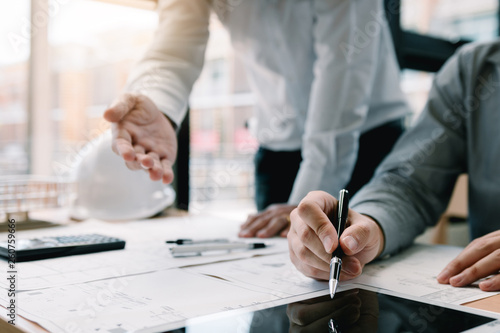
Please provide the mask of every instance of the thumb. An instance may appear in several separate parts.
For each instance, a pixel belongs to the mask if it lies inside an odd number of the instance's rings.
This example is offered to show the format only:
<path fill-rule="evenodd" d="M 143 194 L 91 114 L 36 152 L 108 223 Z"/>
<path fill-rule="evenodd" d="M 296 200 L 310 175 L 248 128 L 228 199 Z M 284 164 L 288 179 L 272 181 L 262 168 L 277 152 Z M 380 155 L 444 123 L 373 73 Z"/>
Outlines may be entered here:
<path fill-rule="evenodd" d="M 342 249 L 346 255 L 354 255 L 363 250 L 372 240 L 372 232 L 370 226 L 363 221 L 359 223 L 353 224 L 348 228 L 346 228 L 341 238 Z"/>
<path fill-rule="evenodd" d="M 104 113 L 103 115 L 104 119 L 110 122 L 115 123 L 120 121 L 127 113 L 133 109 L 136 103 L 136 95 L 126 93 L 118 97 Z"/>
<path fill-rule="evenodd" d="M 370 262 L 382 252 L 384 245 L 384 235 L 380 225 L 371 218 L 352 211 L 349 211 L 352 223 L 342 234 L 340 242 L 345 254 L 349 256 L 355 256 L 364 264 Z"/>

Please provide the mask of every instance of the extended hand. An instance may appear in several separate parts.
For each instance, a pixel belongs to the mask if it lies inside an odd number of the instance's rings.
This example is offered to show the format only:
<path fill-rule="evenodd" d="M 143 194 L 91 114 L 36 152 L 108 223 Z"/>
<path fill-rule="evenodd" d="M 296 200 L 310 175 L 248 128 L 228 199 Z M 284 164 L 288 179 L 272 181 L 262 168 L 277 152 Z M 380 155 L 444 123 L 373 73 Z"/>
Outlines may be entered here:
<path fill-rule="evenodd" d="M 325 280 L 329 279 L 329 264 L 332 253 L 339 244 L 335 228 L 328 217 L 336 213 L 337 199 L 325 192 L 315 191 L 308 194 L 291 214 L 291 226 L 288 236 L 288 240 L 290 251 L 290 258 L 299 271 L 310 277 Z M 382 252 L 384 244 L 384 237 L 382 231 L 376 222 L 368 217 L 349 209 L 347 226 L 340 239 L 340 244 L 345 254 L 342 260 L 343 264 L 340 279 L 345 280 L 353 278 L 361 274 L 362 269 L 366 263 L 370 262 Z"/>
<path fill-rule="evenodd" d="M 275 204 L 269 206 L 267 209 L 260 213 L 248 216 L 247 220 L 240 228 L 239 237 L 256 237 L 265 238 L 274 236 L 278 234 L 282 237 L 286 237 L 290 227 L 290 214 L 296 206 L 285 204 Z"/>
<path fill-rule="evenodd" d="M 471 242 L 454 260 L 449 263 L 437 277 L 438 282 L 444 284 L 449 284 L 456 287 L 460 287 L 468 285 L 480 279 L 488 276 L 494 274 L 492 277 L 479 283 L 480 289 L 484 291 L 500 291 L 500 275 L 498 274 L 500 270 L 500 230 L 498 230 L 476 239 Z"/>
<path fill-rule="evenodd" d="M 128 168 L 132 170 L 144 169 L 148 171 L 152 181 L 161 180 L 165 183 L 171 183 L 173 179 L 173 173 L 172 166 L 175 162 L 177 151 L 177 140 L 175 131 L 171 123 L 149 98 L 143 95 L 123 94 L 104 113 L 104 118 L 112 124 L 112 131 L 113 139 L 112 148 L 114 152 L 123 158 Z"/>

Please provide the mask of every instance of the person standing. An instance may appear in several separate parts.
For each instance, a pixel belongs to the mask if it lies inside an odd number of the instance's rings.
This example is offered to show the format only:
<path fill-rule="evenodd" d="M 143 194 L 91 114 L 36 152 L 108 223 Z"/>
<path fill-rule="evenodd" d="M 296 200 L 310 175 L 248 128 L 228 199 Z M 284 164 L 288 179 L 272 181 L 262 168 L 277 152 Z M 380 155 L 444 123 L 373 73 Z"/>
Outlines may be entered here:
<path fill-rule="evenodd" d="M 243 237 L 268 237 L 278 234 L 285 237 L 289 227 L 289 214 L 310 190 L 323 190 L 334 193 L 345 186 L 353 193 L 369 180 L 376 166 L 390 150 L 403 130 L 402 118 L 410 112 L 399 86 L 399 71 L 383 9 L 381 0 L 212 0 L 159 0 L 160 23 L 151 47 L 131 73 L 126 90 L 104 113 L 104 118 L 111 122 L 114 135 L 113 148 L 125 161 L 130 169 L 147 169 L 152 180 L 172 181 L 173 175 L 171 167 L 175 160 L 177 146 L 175 130 L 185 116 L 190 91 L 202 68 L 207 40 L 210 15 L 214 11 L 229 32 L 234 49 L 245 65 L 249 82 L 257 100 L 255 109 L 256 123 L 255 133 L 260 146 L 255 157 L 257 214 L 249 216 L 238 234 Z"/>

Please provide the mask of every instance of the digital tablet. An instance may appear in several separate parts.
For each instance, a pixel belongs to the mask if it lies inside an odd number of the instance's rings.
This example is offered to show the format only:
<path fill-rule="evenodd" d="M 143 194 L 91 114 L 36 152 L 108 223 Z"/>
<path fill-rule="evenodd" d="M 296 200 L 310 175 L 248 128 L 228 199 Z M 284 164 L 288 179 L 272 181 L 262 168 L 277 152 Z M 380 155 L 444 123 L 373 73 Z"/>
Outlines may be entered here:
<path fill-rule="evenodd" d="M 391 333 L 414 332 L 448 333 L 459 332 L 500 332 L 500 314 L 459 306 L 436 302 L 430 304 L 421 299 L 387 291 L 370 288 L 352 289 L 337 293 L 333 299 L 328 295 L 277 305 L 267 304 L 268 308 L 263 309 L 264 304 L 257 305 L 252 309 L 245 309 L 233 310 L 192 319 L 163 327 L 159 327 L 146 331 L 153 332 L 191 333 L 224 332 L 253 333 L 323 332 L 327 333 L 336 332 L 340 333 L 369 332 Z M 260 306 L 261 310 L 254 310 Z"/>

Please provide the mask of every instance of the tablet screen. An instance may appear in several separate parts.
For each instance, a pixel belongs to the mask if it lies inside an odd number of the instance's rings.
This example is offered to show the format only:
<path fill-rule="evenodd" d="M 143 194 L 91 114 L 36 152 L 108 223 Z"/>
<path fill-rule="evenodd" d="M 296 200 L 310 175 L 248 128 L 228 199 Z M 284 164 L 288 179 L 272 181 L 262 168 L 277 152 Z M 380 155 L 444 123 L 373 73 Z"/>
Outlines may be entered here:
<path fill-rule="evenodd" d="M 329 295 L 288 304 L 253 312 L 212 316 L 207 316 L 202 319 L 188 321 L 183 329 L 170 331 L 191 333 L 222 332 L 260 333 L 277 332 L 337 332 L 341 333 L 368 332 L 398 333 L 407 332 L 431 332 L 442 333 L 463 332 L 483 325 L 494 326 L 499 330 L 499 322 L 493 323 L 496 319 L 481 315 L 458 310 L 429 304 L 414 300 L 362 289 L 353 289 L 336 294 L 332 301 Z M 494 332 L 490 329 L 486 332 Z"/>

